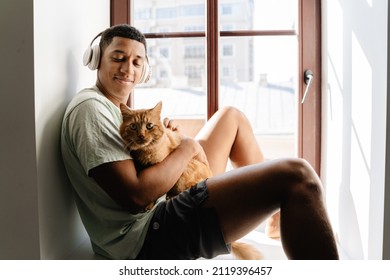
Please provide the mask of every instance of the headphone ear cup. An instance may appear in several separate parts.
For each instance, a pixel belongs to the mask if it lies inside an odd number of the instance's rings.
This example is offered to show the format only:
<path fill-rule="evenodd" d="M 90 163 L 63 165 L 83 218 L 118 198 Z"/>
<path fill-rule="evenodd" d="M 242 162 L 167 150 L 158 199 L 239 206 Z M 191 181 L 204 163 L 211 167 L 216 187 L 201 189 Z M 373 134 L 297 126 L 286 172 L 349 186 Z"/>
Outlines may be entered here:
<path fill-rule="evenodd" d="M 98 68 L 100 61 L 100 49 L 99 45 L 94 45 L 96 46 L 88 46 L 88 47 L 84 53 L 83 58 L 83 62 L 84 66 L 88 66 L 91 70 L 94 70 Z"/>
<path fill-rule="evenodd" d="M 99 34 L 95 36 L 95 37 L 92 41 L 88 47 L 85 51 L 83 57 L 83 62 L 84 66 L 88 66 L 91 70 L 93 70 L 97 69 L 100 63 L 100 47 L 101 46 L 97 45 L 92 46 L 93 42 L 100 36 L 102 35 L 102 32 L 99 33 Z"/>
<path fill-rule="evenodd" d="M 91 48 L 92 52 L 91 50 L 90 62 L 89 62 L 88 66 L 91 70 L 95 70 L 99 67 L 100 61 L 100 47 L 99 45 L 95 45 Z"/>
<path fill-rule="evenodd" d="M 144 83 L 148 82 L 151 76 L 151 67 L 150 67 L 148 58 L 146 56 L 146 62 L 143 67 L 141 77 L 139 83 Z"/>
<path fill-rule="evenodd" d="M 85 51 L 83 57 L 83 62 L 84 66 L 86 66 L 90 63 L 92 54 L 92 49 L 90 45 L 89 45 L 87 49 Z"/>

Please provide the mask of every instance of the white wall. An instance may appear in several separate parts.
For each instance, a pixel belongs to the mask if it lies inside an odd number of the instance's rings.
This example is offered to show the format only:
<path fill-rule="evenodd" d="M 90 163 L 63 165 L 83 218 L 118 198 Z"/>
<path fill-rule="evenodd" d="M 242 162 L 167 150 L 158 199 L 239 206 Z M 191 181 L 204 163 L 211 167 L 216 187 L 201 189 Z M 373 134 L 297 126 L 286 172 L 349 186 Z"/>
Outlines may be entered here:
<path fill-rule="evenodd" d="M 109 0 L 63 0 L 59 1 L 45 0 L 34 0 L 35 79 L 35 106 L 37 162 L 39 194 L 39 203 L 41 258 L 50 259 L 61 257 L 61 253 L 80 242 L 79 237 L 84 233 L 84 229 L 79 221 L 77 212 L 73 204 L 73 200 L 68 180 L 62 164 L 59 145 L 60 126 L 65 107 L 75 93 L 82 88 L 94 84 L 96 77 L 96 73 L 83 66 L 82 61 L 83 52 L 96 34 L 109 26 Z"/>
<path fill-rule="evenodd" d="M 63 258 L 73 250 L 86 236 L 74 205 L 70 186 L 62 163 L 59 146 L 61 120 L 67 103 L 78 90 L 94 83 L 96 73 L 90 71 L 82 65 L 82 56 L 86 47 L 97 33 L 109 26 L 109 0 L 45 0 L 25 1 L 4 0 L 0 2 L 2 46 L 5 41 L 6 52 L 2 51 L 1 83 L 0 106 L 1 150 L 0 173 L 0 259 L 54 259 Z"/>
<path fill-rule="evenodd" d="M 322 0 L 323 16 L 323 152 L 322 172 L 327 191 L 327 200 L 332 221 L 343 251 L 351 259 L 382 259 L 383 241 L 385 174 L 387 82 L 388 2 L 383 0 Z"/>

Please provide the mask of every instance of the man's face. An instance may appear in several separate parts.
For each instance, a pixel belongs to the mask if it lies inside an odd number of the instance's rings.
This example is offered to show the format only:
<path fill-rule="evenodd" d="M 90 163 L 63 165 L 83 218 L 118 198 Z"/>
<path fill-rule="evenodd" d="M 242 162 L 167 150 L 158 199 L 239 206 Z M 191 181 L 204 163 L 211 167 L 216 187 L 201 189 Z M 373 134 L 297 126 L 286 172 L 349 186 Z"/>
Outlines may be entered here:
<path fill-rule="evenodd" d="M 103 52 L 98 71 L 98 77 L 102 85 L 109 93 L 123 96 L 129 94 L 134 87 L 139 81 L 141 77 L 144 65 L 146 63 L 146 57 L 145 48 L 143 44 L 135 40 L 119 37 L 114 37 L 111 43 Z"/>

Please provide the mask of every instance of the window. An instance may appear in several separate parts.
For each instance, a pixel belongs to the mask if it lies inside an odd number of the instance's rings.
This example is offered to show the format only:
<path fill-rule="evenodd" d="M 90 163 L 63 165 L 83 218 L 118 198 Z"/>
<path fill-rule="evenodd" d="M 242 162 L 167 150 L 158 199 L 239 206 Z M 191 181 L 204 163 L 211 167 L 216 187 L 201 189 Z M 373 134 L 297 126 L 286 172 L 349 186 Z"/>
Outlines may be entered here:
<path fill-rule="evenodd" d="M 197 58 L 204 59 L 205 53 L 205 49 L 204 45 L 194 45 L 190 46 L 185 46 L 185 53 L 184 57 L 187 58 Z"/>
<path fill-rule="evenodd" d="M 223 24 L 221 30 L 227 31 L 231 31 L 234 30 L 234 25 L 229 23 L 225 23 L 227 24 Z"/>
<path fill-rule="evenodd" d="M 160 27 L 159 29 L 158 27 L 158 32 L 161 33 L 165 33 L 170 32 L 170 28 L 168 27 Z"/>
<path fill-rule="evenodd" d="M 148 9 L 139 9 L 135 14 L 134 12 L 134 17 L 136 20 L 145 19 L 149 19 L 151 15 L 150 14 L 150 10 Z"/>
<path fill-rule="evenodd" d="M 225 57 L 229 56 L 233 56 L 233 45 L 229 44 L 230 45 L 223 45 L 222 55 Z"/>
<path fill-rule="evenodd" d="M 159 74 L 159 78 L 162 79 L 168 78 L 169 77 L 167 71 L 168 70 L 163 69 L 161 70 L 160 70 Z"/>
<path fill-rule="evenodd" d="M 156 11 L 156 18 L 159 19 L 164 19 L 175 18 L 177 14 L 176 13 L 176 9 L 172 8 L 157 8 Z"/>
<path fill-rule="evenodd" d="M 221 8 L 221 14 L 224 15 L 231 15 L 232 13 L 232 5 L 228 4 L 222 4 L 221 6 L 222 10 Z"/>
<path fill-rule="evenodd" d="M 169 48 L 163 47 L 161 48 L 160 49 L 160 56 L 166 58 L 170 58 L 169 52 Z"/>
<path fill-rule="evenodd" d="M 234 74 L 234 67 L 232 66 L 223 66 L 222 69 L 222 80 L 223 78 L 226 83 L 227 83 L 234 77 L 233 72 Z M 227 80 L 228 79 L 230 80 Z"/>
<path fill-rule="evenodd" d="M 193 25 L 185 26 L 184 31 L 190 32 L 197 31 L 203 31 L 205 30 L 205 26 L 200 24 L 201 25 Z"/>
<path fill-rule="evenodd" d="M 202 69 L 195 66 L 190 65 L 185 67 L 185 75 L 188 76 L 189 79 L 200 79 L 202 75 Z"/>
<path fill-rule="evenodd" d="M 203 4 L 195 4 L 197 5 L 192 5 L 178 6 L 179 12 L 180 17 L 184 17 L 199 16 L 204 16 L 205 14 L 205 5 Z"/>
<path fill-rule="evenodd" d="M 204 119 L 211 116 L 220 106 L 233 105 L 243 110 L 249 117 L 259 141 L 265 150 L 265 154 L 272 149 L 276 151 L 269 158 L 284 156 L 298 156 L 306 158 L 319 174 L 320 136 L 320 78 L 320 0 L 200 0 L 170 1 L 134 0 L 111 0 L 113 15 L 112 25 L 124 19 L 144 32 L 147 38 L 150 61 L 154 72 L 159 73 L 165 71 L 164 79 L 160 80 L 159 75 L 155 75 L 150 83 L 135 90 L 135 106 L 149 106 L 158 100 L 163 99 L 166 113 L 176 111 L 172 117 Z M 306 87 L 303 81 L 303 73 L 305 69 L 311 69 L 318 74 L 311 87 L 309 98 L 301 105 L 302 94 Z M 127 5 L 130 15 L 119 15 L 125 8 L 119 9 L 112 3 L 121 3 Z M 179 105 L 175 102 L 181 98 L 187 101 L 188 105 Z M 169 56 L 165 57 L 161 51 L 165 48 L 169 48 Z"/>

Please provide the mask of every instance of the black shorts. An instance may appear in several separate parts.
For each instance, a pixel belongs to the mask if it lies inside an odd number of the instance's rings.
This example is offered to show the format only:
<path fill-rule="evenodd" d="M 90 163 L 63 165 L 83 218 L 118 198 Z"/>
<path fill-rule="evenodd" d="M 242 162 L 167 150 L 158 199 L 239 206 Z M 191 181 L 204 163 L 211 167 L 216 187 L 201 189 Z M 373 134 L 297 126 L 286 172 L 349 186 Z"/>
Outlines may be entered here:
<path fill-rule="evenodd" d="M 222 233 L 215 208 L 204 208 L 200 206 L 208 197 L 208 191 L 206 181 L 202 181 L 190 189 L 167 201 L 162 202 L 157 205 L 153 216 L 142 248 L 136 259 L 150 259 L 154 260 L 159 259 L 181 260 L 202 258 L 212 258 L 221 254 L 226 254 L 230 252 L 230 245 L 226 244 Z"/>

